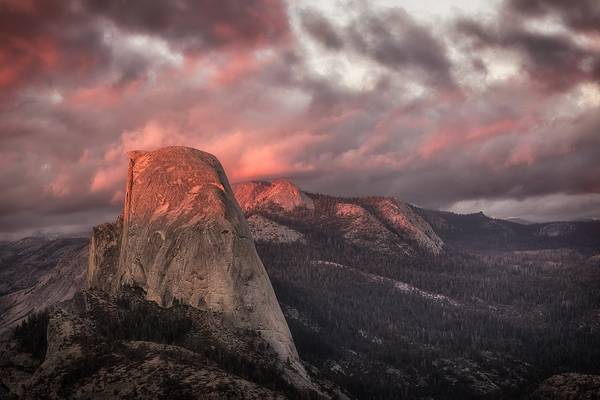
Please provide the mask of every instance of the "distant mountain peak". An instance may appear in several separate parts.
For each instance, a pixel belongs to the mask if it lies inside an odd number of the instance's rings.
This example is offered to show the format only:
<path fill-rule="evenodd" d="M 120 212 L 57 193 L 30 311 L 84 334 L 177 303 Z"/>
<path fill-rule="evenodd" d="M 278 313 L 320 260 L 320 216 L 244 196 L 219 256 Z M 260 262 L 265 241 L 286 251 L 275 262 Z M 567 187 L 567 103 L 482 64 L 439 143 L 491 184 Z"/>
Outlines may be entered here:
<path fill-rule="evenodd" d="M 314 209 L 314 201 L 295 184 L 289 180 L 280 178 L 272 181 L 273 182 L 253 181 L 240 183 L 233 186 L 233 190 L 236 198 L 242 209 L 246 212 L 258 208 L 270 205 L 275 205 L 280 207 L 286 211 L 292 211 L 297 208 L 304 207 L 308 209 Z"/>
<path fill-rule="evenodd" d="M 312 211 L 310 216 L 303 215 L 294 217 L 305 221 L 323 218 L 330 221 L 332 226 L 337 226 L 345 239 L 361 246 L 369 246 L 374 250 L 386 252 L 399 252 L 406 255 L 411 253 L 411 246 L 416 245 L 438 255 L 445 245 L 427 222 L 417 214 L 413 206 L 390 197 L 375 196 L 359 199 L 344 199 L 322 195 L 309 195 L 301 190 L 297 185 L 286 179 L 277 179 L 271 182 L 247 182 L 236 184 L 233 188 L 236 199 L 245 213 L 258 213 L 268 210 L 267 214 L 282 212 L 287 214 L 299 208 L 304 208 Z M 315 201 L 320 198 L 328 198 L 334 205 L 334 216 L 322 207 L 316 208 Z M 268 238 L 261 230 L 253 233 L 261 240 Z M 279 231 L 284 232 L 280 226 Z M 271 206 L 277 206 L 274 210 Z"/>

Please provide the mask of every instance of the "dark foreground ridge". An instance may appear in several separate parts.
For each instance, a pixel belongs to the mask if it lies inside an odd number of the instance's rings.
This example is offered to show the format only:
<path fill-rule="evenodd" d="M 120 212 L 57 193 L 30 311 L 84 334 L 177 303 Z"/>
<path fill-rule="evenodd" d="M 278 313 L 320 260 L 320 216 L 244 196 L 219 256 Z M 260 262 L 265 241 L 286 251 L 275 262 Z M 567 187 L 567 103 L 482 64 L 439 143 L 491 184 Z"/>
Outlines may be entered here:
<path fill-rule="evenodd" d="M 80 292 L 74 299 L 51 310 L 32 316 L 15 331 L 16 340 L 4 349 L 3 358 L 8 365 L 3 368 L 4 377 L 10 372 L 20 375 L 22 380 L 9 386 L 13 398 L 33 399 L 94 398 L 138 398 L 143 399 L 196 398 L 242 398 L 246 399 L 313 398 L 310 394 L 298 390 L 283 378 L 284 373 L 276 361 L 276 355 L 257 332 L 236 328 L 220 314 L 178 303 L 166 309 L 144 299 L 144 293 L 140 289 L 130 288 L 122 291 L 116 296 L 95 290 Z"/>

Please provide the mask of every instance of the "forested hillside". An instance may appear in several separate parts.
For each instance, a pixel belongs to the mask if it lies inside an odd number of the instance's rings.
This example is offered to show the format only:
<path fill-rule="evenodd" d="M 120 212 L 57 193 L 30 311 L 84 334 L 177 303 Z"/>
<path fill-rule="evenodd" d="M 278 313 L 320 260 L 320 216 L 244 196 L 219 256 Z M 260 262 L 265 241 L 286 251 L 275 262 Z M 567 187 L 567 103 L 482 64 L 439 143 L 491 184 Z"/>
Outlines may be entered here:
<path fill-rule="evenodd" d="M 463 399 L 468 398 L 510 398 L 526 396 L 545 378 L 561 372 L 600 373 L 600 261 L 591 246 L 569 247 L 568 240 L 562 248 L 556 245 L 561 238 L 556 235 L 546 249 L 542 236 L 520 245 L 514 237 L 504 240 L 497 230 L 518 225 L 501 220 L 489 227 L 492 220 L 482 215 L 448 217 L 454 225 L 441 229 L 423 214 L 446 243 L 444 253 L 436 254 L 412 245 L 410 256 L 401 250 L 391 253 L 370 242 L 349 241 L 345 223 L 336 212 L 337 204 L 350 202 L 367 207 L 371 199 L 343 199 L 312 194 L 315 210 L 299 208 L 290 212 L 269 204 L 252 210 L 247 215 L 259 215 L 300 234 L 305 240 L 285 243 L 268 240 L 259 241 L 257 248 L 272 280 L 279 300 L 282 304 L 301 357 L 318 367 L 322 372 L 360 398 L 393 399 L 400 393 L 407 398 Z M 515 234 L 533 237 L 543 226 L 526 227 Z M 490 231 L 487 237 L 473 220 L 481 221 Z M 452 229 L 463 233 L 451 237 Z M 494 248 L 493 236 L 500 245 Z"/>

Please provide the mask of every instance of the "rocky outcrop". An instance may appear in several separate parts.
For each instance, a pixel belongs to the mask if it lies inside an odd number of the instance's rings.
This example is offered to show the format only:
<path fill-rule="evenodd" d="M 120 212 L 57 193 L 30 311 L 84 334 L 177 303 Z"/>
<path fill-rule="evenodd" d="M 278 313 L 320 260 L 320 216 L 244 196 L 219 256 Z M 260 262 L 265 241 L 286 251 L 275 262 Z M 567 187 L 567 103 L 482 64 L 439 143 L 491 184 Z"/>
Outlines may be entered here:
<path fill-rule="evenodd" d="M 194 399 L 244 399 L 251 400 L 296 398 L 301 392 L 291 389 L 279 375 L 273 373 L 277 368 L 276 358 L 265 344 L 261 336 L 233 326 L 218 313 L 179 304 L 167 309 L 143 299 L 142 292 L 129 287 L 114 296 L 99 290 L 86 290 L 49 311 L 46 328 L 47 346 L 45 356 L 41 358 L 32 357 L 15 339 L 0 343 L 0 385 L 5 389 L 6 398 L 27 400 L 48 399 L 144 399 L 148 400 L 177 398 Z M 39 323 L 24 334 L 34 334 L 44 326 Z"/>
<path fill-rule="evenodd" d="M 289 243 L 301 243 L 305 244 L 306 240 L 303 234 L 284 225 L 278 223 L 258 214 L 254 214 L 248 218 L 248 223 L 253 236 L 254 240 L 258 242 Z"/>
<path fill-rule="evenodd" d="M 89 287 L 117 293 L 125 286 L 134 286 L 144 289 L 146 298 L 168 308 L 175 300 L 200 308 L 205 308 L 221 313 L 236 326 L 258 332 L 273 349 L 292 382 L 299 386 L 311 386 L 298 356 L 288 328 L 263 265 L 256 252 L 251 234 L 243 214 L 235 199 L 223 169 L 218 160 L 210 154 L 186 147 L 170 147 L 150 152 L 131 152 L 122 222 L 95 228 L 93 235 L 87 281 Z"/>
<path fill-rule="evenodd" d="M 531 396 L 531 400 L 592 400 L 600 398 L 600 376 L 596 375 L 588 375 L 573 373 L 566 373 L 553 376 L 545 380 Z"/>
<path fill-rule="evenodd" d="M 335 215 L 344 239 L 358 246 L 365 247 L 384 253 L 393 253 L 398 252 L 406 255 L 411 254 L 411 248 L 393 232 L 386 227 L 383 223 L 372 214 L 360 205 L 349 203 L 337 203 L 335 206 Z"/>
<path fill-rule="evenodd" d="M 286 211 L 292 211 L 298 208 L 314 209 L 314 202 L 306 193 L 302 192 L 298 186 L 287 180 L 283 179 L 279 179 L 272 182 L 245 182 L 234 185 L 234 194 L 244 212 L 247 212 L 255 209 L 274 205 Z"/>
<path fill-rule="evenodd" d="M 415 242 L 421 247 L 435 254 L 439 254 L 443 250 L 444 244 L 442 240 L 435 232 L 428 222 L 423 219 L 409 204 L 390 198 L 382 198 L 374 203 L 374 210 L 377 215 L 391 226 L 395 230 L 401 232 L 405 232 L 407 236 Z"/>
<path fill-rule="evenodd" d="M 86 286 L 92 288 L 97 288 L 109 292 L 113 292 L 118 289 L 120 284 L 118 275 L 119 257 L 120 241 L 122 226 L 122 220 L 121 215 L 115 223 L 106 223 L 93 228 L 91 237 L 88 267 L 88 272 L 86 278 Z"/>

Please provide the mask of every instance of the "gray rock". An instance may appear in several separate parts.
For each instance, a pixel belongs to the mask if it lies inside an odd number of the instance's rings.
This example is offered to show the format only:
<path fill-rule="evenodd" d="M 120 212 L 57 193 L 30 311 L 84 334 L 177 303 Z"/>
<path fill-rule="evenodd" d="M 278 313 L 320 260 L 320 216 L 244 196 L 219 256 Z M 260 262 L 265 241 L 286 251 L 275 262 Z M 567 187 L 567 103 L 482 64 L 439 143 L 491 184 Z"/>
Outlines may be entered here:
<path fill-rule="evenodd" d="M 314 202 L 306 193 L 302 192 L 298 186 L 287 180 L 283 179 L 279 179 L 272 182 L 245 182 L 234 185 L 233 189 L 236 198 L 245 213 L 254 209 L 273 205 L 277 206 L 286 211 L 292 211 L 298 208 L 314 209 Z"/>
<path fill-rule="evenodd" d="M 122 222 L 95 228 L 92 239 L 87 281 L 88 287 L 116 293 L 124 286 L 135 286 L 144 289 L 147 298 L 164 307 L 170 307 L 175 299 L 189 305 L 205 308 L 221 313 L 236 326 L 259 332 L 276 353 L 289 378 L 296 386 L 312 387 L 298 356 L 287 325 L 264 267 L 257 254 L 251 234 L 243 214 L 235 199 L 223 168 L 215 157 L 202 151 L 184 147 L 168 147 L 150 152 L 131 152 Z"/>
<path fill-rule="evenodd" d="M 588 375 L 573 373 L 566 373 L 552 376 L 544 381 L 531 396 L 531 400 L 593 400 L 600 399 L 600 376 L 596 375 Z"/>

